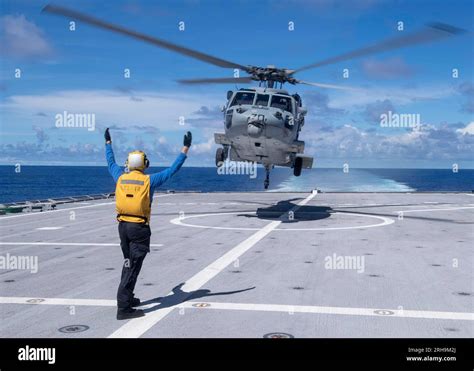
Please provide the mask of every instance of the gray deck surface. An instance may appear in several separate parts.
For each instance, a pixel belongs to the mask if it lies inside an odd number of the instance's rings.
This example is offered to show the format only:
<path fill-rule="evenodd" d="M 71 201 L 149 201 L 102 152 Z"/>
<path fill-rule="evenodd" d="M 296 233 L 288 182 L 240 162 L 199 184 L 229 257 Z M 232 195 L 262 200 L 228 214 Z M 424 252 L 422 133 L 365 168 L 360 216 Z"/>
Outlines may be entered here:
<path fill-rule="evenodd" d="M 161 194 L 155 197 L 151 224 L 152 232 L 152 251 L 146 258 L 136 288 L 136 294 L 145 303 L 146 317 L 129 321 L 116 321 L 115 296 L 123 261 L 120 250 L 113 200 L 85 202 L 65 205 L 54 211 L 0 216 L 0 255 L 38 257 L 38 273 L 16 269 L 0 269 L 0 337 L 261 337 L 273 333 L 285 333 L 295 337 L 473 337 L 473 299 L 474 195 L 464 193 L 266 193 L 189 193 Z M 327 269 L 326 262 L 335 255 L 339 257 L 353 257 L 363 261 L 362 270 L 346 265 L 339 269 Z M 88 326 L 83 331 L 77 326 L 63 332 L 58 329 L 72 325 Z"/>

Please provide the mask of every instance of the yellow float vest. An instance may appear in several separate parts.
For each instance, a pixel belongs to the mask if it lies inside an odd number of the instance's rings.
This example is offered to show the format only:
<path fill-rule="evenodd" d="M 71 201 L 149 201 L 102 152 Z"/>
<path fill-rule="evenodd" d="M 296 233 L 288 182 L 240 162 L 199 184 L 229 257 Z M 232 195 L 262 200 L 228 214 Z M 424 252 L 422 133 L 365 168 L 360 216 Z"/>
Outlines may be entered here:
<path fill-rule="evenodd" d="M 121 175 L 117 181 L 115 194 L 116 200 L 117 219 L 120 221 L 149 224 L 151 211 L 150 194 L 150 181 L 149 176 L 135 170 Z"/>

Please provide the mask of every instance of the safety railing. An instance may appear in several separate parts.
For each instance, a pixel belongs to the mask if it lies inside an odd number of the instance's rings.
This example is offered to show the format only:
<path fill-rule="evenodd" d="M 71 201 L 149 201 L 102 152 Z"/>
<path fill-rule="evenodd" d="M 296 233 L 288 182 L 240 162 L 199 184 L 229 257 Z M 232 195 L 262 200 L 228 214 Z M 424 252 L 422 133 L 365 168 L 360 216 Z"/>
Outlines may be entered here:
<path fill-rule="evenodd" d="M 80 202 L 96 200 L 113 198 L 115 195 L 115 193 L 104 193 L 102 194 L 98 194 L 53 198 L 44 199 L 0 204 L 0 215 L 15 213 L 29 212 L 38 211 L 42 212 L 43 211 L 54 210 L 58 205 L 76 202 Z"/>

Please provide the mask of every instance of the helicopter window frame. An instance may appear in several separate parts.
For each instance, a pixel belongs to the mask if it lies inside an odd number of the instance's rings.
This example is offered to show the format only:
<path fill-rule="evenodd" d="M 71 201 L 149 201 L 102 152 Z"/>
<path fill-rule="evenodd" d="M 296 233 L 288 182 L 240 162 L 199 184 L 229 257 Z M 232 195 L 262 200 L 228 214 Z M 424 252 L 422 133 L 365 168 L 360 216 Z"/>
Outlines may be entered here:
<path fill-rule="evenodd" d="M 240 105 L 244 104 L 245 105 L 253 105 L 253 103 L 255 100 L 256 93 L 252 91 L 237 91 L 229 107 L 237 106 Z M 250 103 L 237 103 L 237 98 L 245 94 L 252 95 L 253 95 L 252 99 L 251 99 Z"/>
<path fill-rule="evenodd" d="M 255 99 L 255 104 L 253 105 L 263 107 L 268 107 L 270 102 L 271 95 L 266 93 L 257 93 Z M 259 100 L 259 96 L 262 97 L 266 97 L 266 103 L 264 104 L 258 104 Z"/>
<path fill-rule="evenodd" d="M 292 114 L 294 113 L 294 99 L 292 99 L 292 97 L 286 95 L 274 94 L 271 97 L 270 103 L 270 107 L 273 108 L 281 109 L 286 112 L 288 112 Z M 282 108 L 273 106 L 274 102 L 273 101 L 274 98 L 283 98 L 288 99 L 290 103 L 290 108 L 289 106 L 290 111 L 283 109 Z"/>

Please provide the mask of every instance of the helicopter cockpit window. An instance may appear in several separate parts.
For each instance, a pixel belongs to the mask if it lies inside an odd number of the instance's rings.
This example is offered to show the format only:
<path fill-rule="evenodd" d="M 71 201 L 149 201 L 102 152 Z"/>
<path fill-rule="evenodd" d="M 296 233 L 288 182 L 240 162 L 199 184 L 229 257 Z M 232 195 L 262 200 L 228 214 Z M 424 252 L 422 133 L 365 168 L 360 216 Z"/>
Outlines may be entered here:
<path fill-rule="evenodd" d="M 278 108 L 291 113 L 292 111 L 292 103 L 290 98 L 282 96 L 274 95 L 271 100 L 271 107 Z"/>
<path fill-rule="evenodd" d="M 252 105 L 255 95 L 255 93 L 245 92 L 238 92 L 235 96 L 232 102 L 231 106 L 238 105 Z"/>
<path fill-rule="evenodd" d="M 258 106 L 268 106 L 269 99 L 269 95 L 267 94 L 257 94 L 256 102 L 255 105 Z"/>

